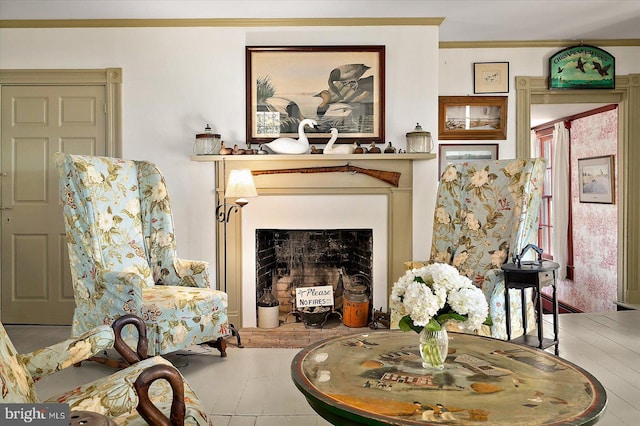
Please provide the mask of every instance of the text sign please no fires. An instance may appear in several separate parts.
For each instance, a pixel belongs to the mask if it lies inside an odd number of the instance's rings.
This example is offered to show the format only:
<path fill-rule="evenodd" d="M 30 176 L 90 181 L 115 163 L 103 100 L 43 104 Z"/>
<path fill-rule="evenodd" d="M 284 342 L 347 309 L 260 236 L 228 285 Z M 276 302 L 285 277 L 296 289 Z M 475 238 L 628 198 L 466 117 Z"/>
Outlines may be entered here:
<path fill-rule="evenodd" d="M 297 308 L 301 308 L 321 306 L 333 306 L 334 302 L 333 295 L 333 286 L 317 286 L 315 287 L 300 287 L 296 288 L 296 304 Z"/>

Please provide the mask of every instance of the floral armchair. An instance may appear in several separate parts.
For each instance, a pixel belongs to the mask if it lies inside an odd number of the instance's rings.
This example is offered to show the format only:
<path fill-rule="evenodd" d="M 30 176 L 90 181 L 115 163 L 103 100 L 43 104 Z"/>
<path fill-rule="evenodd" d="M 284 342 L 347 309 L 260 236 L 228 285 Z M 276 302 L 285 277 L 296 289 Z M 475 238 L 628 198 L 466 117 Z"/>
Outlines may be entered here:
<path fill-rule="evenodd" d="M 80 362 L 100 351 L 112 348 L 119 339 L 111 327 L 104 325 L 51 346 L 26 354 L 18 354 L 3 326 L 0 323 L 0 379 L 2 386 L 0 403 L 25 403 L 30 404 L 44 402 L 69 404 L 70 411 L 89 411 L 104 415 L 120 425 L 174 424 L 205 425 L 211 424 L 196 395 L 180 373 L 170 363 L 160 356 L 145 359 L 113 374 L 43 401 L 39 400 L 36 394 L 35 383 L 38 379 Z M 146 356 L 139 349 L 137 354 L 130 349 L 123 356 L 132 363 Z M 123 323 L 129 323 L 131 315 L 120 318 Z M 118 348 L 126 346 L 121 343 Z"/>
<path fill-rule="evenodd" d="M 513 159 L 515 160 L 478 161 L 449 165 L 441 176 L 436 201 L 430 261 L 451 264 L 483 290 L 489 304 L 490 317 L 493 323 L 490 332 L 491 337 L 506 339 L 506 328 L 504 302 L 504 275 L 500 267 L 528 244 L 537 242 L 538 222 L 545 166 L 544 159 Z M 523 334 L 521 301 L 519 290 L 512 290 L 510 301 L 512 338 Z M 527 298 L 527 331 L 531 331 L 536 324 L 532 299 L 530 293 Z"/>
<path fill-rule="evenodd" d="M 145 321 L 149 338 L 149 355 L 170 353 L 194 344 L 209 343 L 226 356 L 226 338 L 230 333 L 227 315 L 227 293 L 210 288 L 207 262 L 180 259 L 176 255 L 173 221 L 164 178 L 154 164 L 148 162 L 56 153 L 56 160 L 60 177 L 60 186 L 76 308 L 73 315 L 72 334 L 77 335 L 104 324 L 111 324 L 117 318 L 126 314 L 135 314 Z M 135 336 L 125 332 L 127 342 L 133 341 Z"/>

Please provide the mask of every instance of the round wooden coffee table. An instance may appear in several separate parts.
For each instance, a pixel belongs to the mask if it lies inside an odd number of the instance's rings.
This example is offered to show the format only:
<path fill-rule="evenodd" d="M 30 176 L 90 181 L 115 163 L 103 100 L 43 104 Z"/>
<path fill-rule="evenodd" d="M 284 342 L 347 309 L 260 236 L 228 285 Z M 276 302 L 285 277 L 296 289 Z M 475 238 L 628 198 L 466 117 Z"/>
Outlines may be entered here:
<path fill-rule="evenodd" d="M 297 353 L 291 365 L 293 381 L 317 413 L 334 424 L 398 425 L 403 424 L 507 425 L 520 424 L 535 425 L 550 424 L 587 425 L 596 423 L 605 410 L 607 397 L 603 386 L 589 373 L 568 361 L 535 348 L 468 334 L 450 333 L 449 353 L 444 370 L 436 371 L 423 369 L 418 351 L 418 334 L 391 330 L 331 338 L 311 345 Z"/>

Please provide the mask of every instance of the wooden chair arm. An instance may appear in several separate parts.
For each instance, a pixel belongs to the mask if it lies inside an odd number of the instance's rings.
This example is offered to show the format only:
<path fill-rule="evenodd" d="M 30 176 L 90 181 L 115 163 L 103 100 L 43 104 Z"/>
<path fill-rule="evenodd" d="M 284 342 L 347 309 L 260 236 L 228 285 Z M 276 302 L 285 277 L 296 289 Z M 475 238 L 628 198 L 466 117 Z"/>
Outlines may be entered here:
<path fill-rule="evenodd" d="M 165 426 L 180 426 L 184 425 L 186 413 L 186 408 L 184 398 L 184 384 L 183 379 L 178 370 L 172 366 L 164 364 L 159 364 L 150 367 L 141 372 L 134 384 L 139 400 L 138 406 L 136 408 L 141 417 L 150 425 Z M 159 379 L 164 379 L 168 381 L 172 389 L 173 393 L 170 415 L 169 419 L 156 407 L 150 399 L 148 394 L 149 388 L 154 381 Z"/>
<path fill-rule="evenodd" d="M 131 314 L 126 314 L 116 319 L 112 325 L 114 331 L 115 337 L 114 347 L 120 354 L 130 365 L 140 361 L 141 360 L 148 358 L 148 340 L 146 332 L 146 326 L 143 320 L 138 316 Z M 130 323 L 135 326 L 138 332 L 138 344 L 135 352 L 125 343 L 121 336 L 122 328 Z"/>

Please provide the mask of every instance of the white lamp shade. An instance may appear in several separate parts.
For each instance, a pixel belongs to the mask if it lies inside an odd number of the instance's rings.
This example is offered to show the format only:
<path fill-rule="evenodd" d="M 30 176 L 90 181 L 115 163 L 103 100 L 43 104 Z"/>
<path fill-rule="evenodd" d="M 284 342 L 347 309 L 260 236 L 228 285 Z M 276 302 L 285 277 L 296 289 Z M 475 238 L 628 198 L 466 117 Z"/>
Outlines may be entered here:
<path fill-rule="evenodd" d="M 254 181 L 250 169 L 236 169 L 230 171 L 229 177 L 225 193 L 225 198 L 236 198 L 243 199 L 251 197 L 255 197 L 258 195 Z"/>

